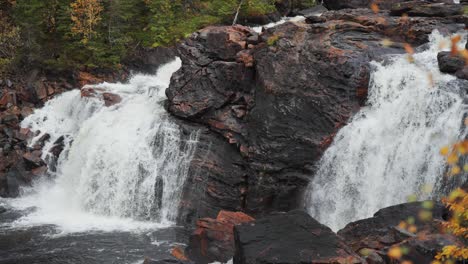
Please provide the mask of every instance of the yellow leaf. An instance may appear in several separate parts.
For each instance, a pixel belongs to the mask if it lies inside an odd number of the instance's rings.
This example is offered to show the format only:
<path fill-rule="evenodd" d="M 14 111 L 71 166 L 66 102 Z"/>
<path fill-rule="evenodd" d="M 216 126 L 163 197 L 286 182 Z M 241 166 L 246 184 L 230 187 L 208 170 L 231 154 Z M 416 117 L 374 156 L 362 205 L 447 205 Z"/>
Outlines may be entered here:
<path fill-rule="evenodd" d="M 391 258 L 395 259 L 399 259 L 401 258 L 403 254 L 402 255 L 402 251 L 400 247 L 391 247 L 388 252 L 387 255 Z"/>
<path fill-rule="evenodd" d="M 444 156 L 447 156 L 449 153 L 450 148 L 448 146 L 444 146 L 444 147 L 440 149 L 440 154 Z"/>
<path fill-rule="evenodd" d="M 461 168 L 458 166 L 454 166 L 453 168 L 452 166 L 451 173 L 452 176 L 457 175 L 461 173 Z"/>
<path fill-rule="evenodd" d="M 458 155 L 456 153 L 452 152 L 448 157 L 447 159 L 447 163 L 451 165 L 452 165 L 457 163 L 459 159 L 458 160 Z"/>

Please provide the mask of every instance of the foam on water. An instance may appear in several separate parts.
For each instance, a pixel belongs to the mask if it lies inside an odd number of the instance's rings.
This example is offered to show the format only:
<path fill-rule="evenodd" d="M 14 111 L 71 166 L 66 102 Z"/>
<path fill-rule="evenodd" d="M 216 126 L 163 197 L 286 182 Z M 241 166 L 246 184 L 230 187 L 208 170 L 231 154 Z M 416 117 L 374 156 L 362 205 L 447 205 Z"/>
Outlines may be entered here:
<path fill-rule="evenodd" d="M 462 129 L 463 118 L 467 111 L 467 107 L 464 103 L 464 98 L 466 84 L 450 75 L 442 74 L 438 69 L 437 54 L 441 45 L 450 41 L 435 31 L 430 38 L 430 48 L 414 55 L 415 63 L 410 63 L 406 55 L 393 55 L 389 64 L 372 63 L 374 69 L 371 80 L 368 103 L 345 127 L 341 129 L 319 163 L 317 172 L 310 186 L 306 199 L 309 212 L 321 222 L 337 230 L 352 221 L 372 216 L 380 208 L 404 202 L 409 195 L 416 194 L 419 199 L 425 199 L 437 194 L 420 191 L 425 186 L 437 186 L 445 173 L 446 163 L 439 153 L 440 148 L 456 141 L 466 134 Z"/>
<path fill-rule="evenodd" d="M 9 201 L 10 206 L 18 209 L 35 208 L 32 212 L 13 223 L 14 227 L 35 225 L 54 224 L 63 232 L 81 232 L 89 230 L 109 231 L 113 230 L 126 231 L 162 227 L 174 224 L 177 215 L 181 192 L 188 170 L 189 163 L 195 150 L 197 142 L 197 132 L 193 132 L 187 140 L 182 140 L 178 126 L 170 120 L 163 106 L 164 92 L 168 86 L 171 74 L 181 67 L 181 61 L 177 59 L 159 68 L 157 75 L 136 75 L 127 83 L 104 83 L 92 86 L 119 95 L 123 101 L 110 107 L 105 107 L 102 99 L 82 97 L 79 90 L 67 92 L 47 102 L 43 108 L 37 110 L 22 122 L 22 126 L 42 133 L 31 141 L 31 145 L 46 132 L 50 137 L 43 149 L 43 159 L 50 160 L 48 151 L 59 137 L 65 137 L 65 148 L 58 161 L 55 176 L 52 180 L 42 179 L 29 189 L 25 189 L 22 197 Z"/>

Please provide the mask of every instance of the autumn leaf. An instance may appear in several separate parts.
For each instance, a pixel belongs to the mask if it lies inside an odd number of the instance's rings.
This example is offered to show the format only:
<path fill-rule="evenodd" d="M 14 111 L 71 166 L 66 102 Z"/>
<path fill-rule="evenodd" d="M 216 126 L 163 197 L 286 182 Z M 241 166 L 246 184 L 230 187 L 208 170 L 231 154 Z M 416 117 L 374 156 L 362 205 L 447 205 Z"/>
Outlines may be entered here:
<path fill-rule="evenodd" d="M 461 36 L 459 35 L 455 35 L 457 36 L 452 37 L 451 42 L 451 54 L 452 56 L 456 56 L 458 53 L 458 49 L 457 45 L 461 40 Z"/>
<path fill-rule="evenodd" d="M 378 13 L 380 10 L 377 4 L 376 3 L 372 3 L 370 6 L 371 9 L 374 13 Z"/>

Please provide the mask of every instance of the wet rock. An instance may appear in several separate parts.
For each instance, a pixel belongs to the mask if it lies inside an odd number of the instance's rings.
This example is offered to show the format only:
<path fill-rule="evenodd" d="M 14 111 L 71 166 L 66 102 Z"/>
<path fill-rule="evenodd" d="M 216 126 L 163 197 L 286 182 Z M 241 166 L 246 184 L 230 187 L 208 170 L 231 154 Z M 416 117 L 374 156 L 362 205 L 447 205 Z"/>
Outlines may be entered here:
<path fill-rule="evenodd" d="M 454 32 L 464 27 L 450 18 L 432 17 L 416 17 L 408 20 L 389 16 L 388 10 L 375 14 L 371 9 L 349 9 L 324 12 L 317 23 L 290 22 L 267 30 L 261 34 L 257 44 L 249 47 L 248 43 L 256 33 L 245 27 L 209 27 L 197 32 L 177 47 L 184 66 L 173 75 L 170 86 L 166 91 L 168 98 L 167 107 L 170 113 L 186 121 L 204 125 L 222 137 L 231 146 L 218 148 L 216 162 L 208 169 L 205 164 L 202 169 L 210 172 L 209 177 L 201 174 L 188 180 L 204 186 L 208 199 L 198 202 L 202 206 L 194 206 L 192 199 L 183 199 L 189 208 L 203 208 L 197 211 L 199 217 L 214 217 L 220 208 L 235 211 L 242 210 L 256 217 L 275 211 L 286 211 L 300 206 L 303 192 L 314 172 L 314 164 L 332 141 L 337 132 L 366 101 L 370 75 L 369 61 L 383 59 L 386 54 L 404 53 L 403 42 L 416 46 L 425 43 L 434 29 L 444 32 Z M 395 45 L 383 46 L 380 42 L 386 38 L 392 40 Z M 233 159 L 242 169 L 242 173 L 233 172 Z M 195 219 L 188 212 L 184 217 Z M 201 166 L 195 158 L 194 167 Z M 215 145 L 220 144 L 217 138 Z"/>
<path fill-rule="evenodd" d="M 40 166 L 42 167 L 35 168 L 31 170 L 32 175 L 38 177 L 36 176 L 41 176 L 46 174 L 47 170 L 47 166 Z"/>
<path fill-rule="evenodd" d="M 65 140 L 64 136 L 60 136 L 53 144 L 53 145 L 49 151 L 52 155 L 53 154 L 57 159 L 63 150 L 65 146 L 64 144 L 64 140 Z"/>
<path fill-rule="evenodd" d="M 318 17 L 319 16 L 323 13 L 327 11 L 328 11 L 328 9 L 321 5 L 317 5 L 317 6 L 299 11 L 297 14 L 305 17 L 309 17 L 314 16 Z"/>
<path fill-rule="evenodd" d="M 466 66 L 464 67 L 460 70 L 455 73 L 455 77 L 456 76 L 461 79 L 468 80 L 468 66 Z"/>
<path fill-rule="evenodd" d="M 0 207 L 0 214 L 5 213 L 7 210 L 5 207 L 1 206 Z"/>
<path fill-rule="evenodd" d="M 132 56 L 128 56 L 124 59 L 123 63 L 132 69 L 137 72 L 141 72 L 145 73 L 152 74 L 156 71 L 158 67 L 173 60 L 177 55 L 175 49 L 171 47 L 169 48 L 165 47 L 149 48 L 139 46 L 133 53 Z"/>
<path fill-rule="evenodd" d="M 321 224 L 304 212 L 300 211 L 293 211 L 286 213 L 277 213 L 250 223 L 240 225 L 234 227 L 235 240 L 235 251 L 234 262 L 238 264 L 271 263 L 293 264 L 294 263 L 364 263 L 364 261 L 345 245 L 341 239 L 327 227 Z"/>
<path fill-rule="evenodd" d="M 463 15 L 463 9 L 461 5 L 457 4 L 437 3 L 421 3 L 421 1 L 408 1 L 410 2 L 399 3 L 393 5 L 390 11 L 390 15 L 395 16 L 400 16 L 404 14 L 409 16 L 426 17 L 446 17 L 459 15 Z"/>
<path fill-rule="evenodd" d="M 33 148 L 37 150 L 41 150 L 45 145 L 46 141 L 48 141 L 50 139 L 50 135 L 48 133 L 44 133 L 40 138 L 36 140 L 34 145 Z"/>
<path fill-rule="evenodd" d="M 190 164 L 189 170 L 180 205 L 178 217 L 178 223 L 190 226 L 194 226 L 197 220 L 205 217 L 216 218 L 220 210 L 241 211 L 245 204 L 246 187 L 247 185 L 246 179 L 249 172 L 245 163 L 235 148 L 227 142 L 218 134 L 202 126 L 184 121 L 178 120 L 174 120 L 181 126 L 181 134 L 183 141 L 191 140 L 189 135 L 194 131 L 198 131 L 198 141 L 196 150 Z"/>
<path fill-rule="evenodd" d="M 417 237 L 415 233 L 409 232 L 399 227 L 400 223 L 410 221 L 414 226 L 416 233 L 438 233 L 440 222 L 444 220 L 448 212 L 441 203 L 432 201 L 427 201 L 433 208 L 430 210 L 425 209 L 424 202 L 418 202 L 402 204 L 388 207 L 380 210 L 371 218 L 360 220 L 349 224 L 344 228 L 337 232 L 339 236 L 343 237 L 346 242 L 353 250 L 358 251 L 363 248 L 368 248 L 376 250 L 381 250 L 391 245 L 399 243 L 409 238 Z M 430 218 L 420 218 L 423 212 L 428 212 Z"/>
<path fill-rule="evenodd" d="M 439 67 L 441 72 L 448 73 L 454 73 L 462 69 L 465 65 L 465 61 L 463 58 L 456 55 L 452 55 L 451 52 L 439 52 L 437 56 L 438 62 Z"/>
<path fill-rule="evenodd" d="M 20 187 L 28 184 L 31 182 L 32 176 L 30 173 L 23 168 L 19 166 L 10 169 L 6 174 L 6 180 L 5 185 L 1 193 L 0 192 L 0 196 L 5 197 L 15 197 L 19 196 L 20 192 Z"/>
<path fill-rule="evenodd" d="M 44 163 L 41 158 L 41 151 L 37 150 L 36 151 L 28 152 L 23 154 L 23 158 L 28 169 L 34 169 L 42 166 Z"/>
<path fill-rule="evenodd" d="M 15 131 L 15 138 L 19 139 L 20 140 L 25 141 L 33 136 L 33 135 L 32 131 L 28 128 L 20 128 L 20 130 L 19 131 Z"/>
<path fill-rule="evenodd" d="M 107 92 L 106 92 L 102 94 L 104 102 L 105 102 L 105 106 L 109 107 L 110 106 L 120 103 L 122 100 L 122 99 L 119 95 Z"/>
<path fill-rule="evenodd" d="M 197 263 L 211 263 L 215 261 L 225 263 L 234 256 L 234 240 L 233 229 L 235 225 L 250 222 L 254 220 L 253 218 L 241 212 L 236 212 L 220 211 L 216 219 L 208 218 L 203 218 L 197 221 L 197 229 L 191 234 L 189 245 L 186 251 L 188 254 L 189 258 Z"/>
<path fill-rule="evenodd" d="M 82 89 L 81 87 L 80 93 L 81 97 L 85 97 L 92 98 L 96 97 L 105 90 L 101 88 L 99 88 L 83 87 Z"/>

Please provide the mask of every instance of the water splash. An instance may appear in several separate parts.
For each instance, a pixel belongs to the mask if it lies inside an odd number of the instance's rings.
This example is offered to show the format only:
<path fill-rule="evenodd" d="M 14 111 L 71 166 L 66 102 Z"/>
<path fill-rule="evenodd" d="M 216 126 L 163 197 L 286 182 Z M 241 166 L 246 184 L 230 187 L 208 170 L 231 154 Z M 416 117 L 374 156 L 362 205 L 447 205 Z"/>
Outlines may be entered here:
<path fill-rule="evenodd" d="M 197 145 L 197 132 L 193 132 L 188 139 L 183 140 L 177 125 L 170 120 L 163 106 L 164 92 L 169 85 L 171 74 L 181 67 L 181 63 L 178 59 L 161 67 L 155 76 L 143 75 L 136 75 L 127 83 L 104 83 L 89 87 L 102 89 L 120 95 L 122 102 L 107 108 L 99 98 L 82 97 L 77 89 L 56 97 L 23 121 L 22 126 L 41 131 L 41 134 L 32 140 L 31 145 L 45 133 L 50 134 L 50 140 L 45 144 L 43 157 L 47 158 L 50 153 L 46 152 L 60 136 L 65 138 L 65 148 L 58 161 L 55 180 L 35 184 L 32 193 L 11 202 L 17 207 L 37 207 L 36 211 L 20 219 L 16 224 L 55 224 L 67 231 L 81 231 L 89 229 L 110 230 L 125 230 L 144 227 L 166 226 L 174 223 L 177 215 L 181 193 L 192 156 Z"/>
<path fill-rule="evenodd" d="M 430 193 L 421 192 L 421 188 L 426 185 L 437 185 L 445 171 L 445 161 L 439 154 L 440 148 L 462 137 L 466 131 L 460 131 L 463 118 L 467 112 L 467 108 L 463 101 L 466 84 L 452 76 L 439 73 L 437 62 L 437 54 L 441 44 L 449 41 L 435 31 L 430 37 L 430 48 L 414 55 L 416 63 L 410 63 L 405 55 L 394 55 L 388 64 L 372 63 L 374 70 L 371 79 L 368 103 L 351 121 L 347 126 L 341 129 L 319 163 L 318 171 L 309 187 L 307 198 L 309 212 L 320 221 L 335 230 L 342 228 L 349 222 L 373 215 L 378 209 L 406 201 L 408 195 L 416 194 L 421 200 L 430 197 Z"/>

